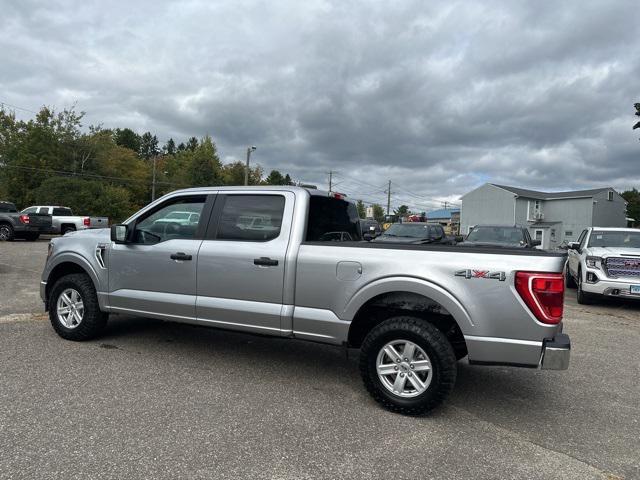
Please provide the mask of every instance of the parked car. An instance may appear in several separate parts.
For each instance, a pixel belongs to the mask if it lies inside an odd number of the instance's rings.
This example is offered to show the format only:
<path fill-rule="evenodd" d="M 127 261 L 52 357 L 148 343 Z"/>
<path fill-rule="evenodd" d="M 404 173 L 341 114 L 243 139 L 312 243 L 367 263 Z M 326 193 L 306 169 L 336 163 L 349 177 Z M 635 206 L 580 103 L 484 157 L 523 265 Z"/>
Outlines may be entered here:
<path fill-rule="evenodd" d="M 566 286 L 570 288 L 577 288 L 577 303 L 586 304 L 591 303 L 601 296 L 611 296 L 640 299 L 640 230 L 627 228 L 606 228 L 592 227 L 584 230 L 577 241 L 569 243 L 568 256 L 565 274 L 566 278 Z"/>
<path fill-rule="evenodd" d="M 198 224 L 200 215 L 198 212 L 182 211 L 174 211 L 169 213 L 164 217 L 158 219 L 155 223 L 162 222 L 169 222 L 176 223 L 184 225 L 193 224 Z"/>
<path fill-rule="evenodd" d="M 532 239 L 527 228 L 523 226 L 515 225 L 476 225 L 471 230 L 466 238 L 458 237 L 457 239 L 464 246 L 480 246 L 499 247 L 522 248 L 534 248 L 540 245 L 540 241 Z"/>
<path fill-rule="evenodd" d="M 321 191 L 289 186 L 267 187 L 212 187 L 176 191 L 162 197 L 110 230 L 92 230 L 52 239 L 39 290 L 54 329 L 63 338 L 80 341 L 96 337 L 103 331 L 109 314 L 122 313 L 272 336 L 307 340 L 360 349 L 360 371 L 368 392 L 385 407 L 404 414 L 421 414 L 441 403 L 453 388 L 456 376 L 456 360 L 468 355 L 469 363 L 567 369 L 571 343 L 562 328 L 565 253 L 508 249 L 463 249 L 446 244 L 416 245 L 362 242 L 356 204 Z M 202 213 L 197 228 L 170 235 L 148 232 L 155 218 L 186 204 Z M 265 216 L 278 231 L 237 229 L 239 216 Z M 350 242 L 321 241 L 323 234 L 346 231 L 354 240 Z"/>
<path fill-rule="evenodd" d="M 383 230 L 380 224 L 376 220 L 370 219 L 365 219 L 360 221 L 361 226 L 361 230 L 364 235 L 368 235 L 369 239 L 375 238 L 381 234 Z"/>
<path fill-rule="evenodd" d="M 371 241 L 378 243 L 396 243 L 419 244 L 454 244 L 455 242 L 453 238 L 446 235 L 442 226 L 438 224 L 434 224 L 414 222 L 408 223 L 397 223 L 393 224 L 379 236 Z"/>
<path fill-rule="evenodd" d="M 41 215 L 50 215 L 52 219 L 50 231 L 45 233 L 61 234 L 63 235 L 71 231 L 83 230 L 93 228 L 107 228 L 109 225 L 109 219 L 105 217 L 74 216 L 72 211 L 69 207 L 55 206 L 32 206 L 23 210 L 22 213 L 27 214 L 37 213 Z"/>
<path fill-rule="evenodd" d="M 51 218 L 45 215 L 29 214 L 20 213 L 12 202 L 0 201 L 0 241 L 10 241 L 16 238 L 22 238 L 30 241 L 34 241 L 38 239 L 41 233 L 47 232 L 51 227 Z"/>

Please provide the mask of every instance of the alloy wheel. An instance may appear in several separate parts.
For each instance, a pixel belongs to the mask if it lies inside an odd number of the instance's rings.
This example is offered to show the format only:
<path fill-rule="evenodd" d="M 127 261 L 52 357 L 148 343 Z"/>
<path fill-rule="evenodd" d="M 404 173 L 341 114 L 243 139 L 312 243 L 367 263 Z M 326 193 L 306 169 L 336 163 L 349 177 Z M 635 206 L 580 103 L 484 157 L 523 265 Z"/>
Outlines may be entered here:
<path fill-rule="evenodd" d="M 66 288 L 59 296 L 57 302 L 57 316 L 61 323 L 68 329 L 74 329 L 81 323 L 84 315 L 84 306 L 82 298 L 78 291 L 72 288 Z"/>
<path fill-rule="evenodd" d="M 426 391 L 431 382 L 433 374 L 431 360 L 423 349 L 413 342 L 406 340 L 395 340 L 384 345 L 377 355 L 376 368 L 378 377 L 385 388 L 395 395 L 405 398 L 415 397 Z"/>

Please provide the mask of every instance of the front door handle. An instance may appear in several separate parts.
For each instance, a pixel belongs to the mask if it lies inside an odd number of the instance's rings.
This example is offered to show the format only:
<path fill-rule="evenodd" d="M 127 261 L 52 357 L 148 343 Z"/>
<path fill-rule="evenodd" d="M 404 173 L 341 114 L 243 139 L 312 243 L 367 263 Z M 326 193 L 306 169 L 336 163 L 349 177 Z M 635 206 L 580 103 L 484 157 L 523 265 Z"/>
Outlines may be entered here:
<path fill-rule="evenodd" d="M 189 255 L 182 252 L 176 252 L 178 253 L 171 254 L 170 257 L 172 260 L 181 261 L 188 261 L 192 260 L 192 255 Z"/>
<path fill-rule="evenodd" d="M 278 264 L 278 260 L 276 260 L 266 257 L 262 257 L 254 259 L 253 263 L 256 265 L 261 266 L 277 266 Z"/>

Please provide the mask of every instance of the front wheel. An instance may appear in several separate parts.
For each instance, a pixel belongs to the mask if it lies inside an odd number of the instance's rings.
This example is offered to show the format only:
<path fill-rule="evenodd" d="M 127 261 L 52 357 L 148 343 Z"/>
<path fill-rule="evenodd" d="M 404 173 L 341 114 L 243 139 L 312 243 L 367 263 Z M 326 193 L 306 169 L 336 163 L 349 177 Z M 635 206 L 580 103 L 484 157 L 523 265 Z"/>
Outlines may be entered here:
<path fill-rule="evenodd" d="M 361 348 L 360 359 L 360 370 L 365 386 L 374 399 L 389 410 L 406 415 L 420 415 L 428 412 L 440 404 L 452 390 L 456 379 L 456 356 L 452 347 L 444 334 L 431 324 L 419 318 L 404 316 L 389 319 L 376 326 L 366 337 Z"/>
<path fill-rule="evenodd" d="M 52 288 L 49 298 L 49 315 L 52 326 L 58 335 L 68 340 L 81 341 L 87 340 L 97 337 L 103 330 L 106 324 L 108 315 L 100 310 L 95 288 L 89 276 L 85 274 L 68 274 L 57 280 Z"/>
<path fill-rule="evenodd" d="M 595 299 L 595 294 L 590 293 L 583 291 L 583 285 L 582 274 L 580 270 L 578 270 L 577 289 L 577 294 L 576 298 L 578 304 L 588 305 L 593 303 Z"/>

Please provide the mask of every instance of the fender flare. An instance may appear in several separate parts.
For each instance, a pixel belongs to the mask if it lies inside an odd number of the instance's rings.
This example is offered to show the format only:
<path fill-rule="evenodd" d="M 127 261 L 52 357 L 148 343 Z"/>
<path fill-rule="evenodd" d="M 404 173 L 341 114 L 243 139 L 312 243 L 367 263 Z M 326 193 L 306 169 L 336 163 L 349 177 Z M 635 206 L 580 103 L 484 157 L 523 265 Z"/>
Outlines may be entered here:
<path fill-rule="evenodd" d="M 47 270 L 47 288 L 50 288 L 49 281 L 52 272 L 60 265 L 64 263 L 72 263 L 80 267 L 88 274 L 92 281 L 97 292 L 100 292 L 99 285 L 100 285 L 97 273 L 91 264 L 82 256 L 74 252 L 64 252 L 51 259 L 46 268 Z"/>
<path fill-rule="evenodd" d="M 378 295 L 395 292 L 410 292 L 426 297 L 438 303 L 450 313 L 464 334 L 469 334 L 474 326 L 471 316 L 460 302 L 448 291 L 436 284 L 418 277 L 402 276 L 394 276 L 376 280 L 364 286 L 353 295 L 348 301 L 341 317 L 351 322 L 361 307 L 367 302 Z"/>

